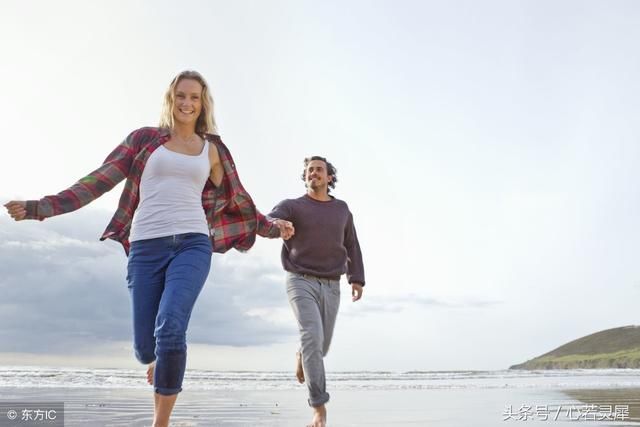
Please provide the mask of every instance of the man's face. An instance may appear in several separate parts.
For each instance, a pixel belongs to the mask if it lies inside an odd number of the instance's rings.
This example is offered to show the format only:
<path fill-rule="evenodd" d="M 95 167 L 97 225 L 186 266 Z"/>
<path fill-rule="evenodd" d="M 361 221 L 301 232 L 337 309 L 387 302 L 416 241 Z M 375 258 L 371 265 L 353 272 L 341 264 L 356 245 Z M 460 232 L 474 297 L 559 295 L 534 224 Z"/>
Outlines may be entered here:
<path fill-rule="evenodd" d="M 313 160 L 308 163 L 306 168 L 305 175 L 305 180 L 307 187 L 313 190 L 320 190 L 324 187 L 326 188 L 331 181 L 331 178 L 328 174 L 325 162 L 321 160 Z"/>

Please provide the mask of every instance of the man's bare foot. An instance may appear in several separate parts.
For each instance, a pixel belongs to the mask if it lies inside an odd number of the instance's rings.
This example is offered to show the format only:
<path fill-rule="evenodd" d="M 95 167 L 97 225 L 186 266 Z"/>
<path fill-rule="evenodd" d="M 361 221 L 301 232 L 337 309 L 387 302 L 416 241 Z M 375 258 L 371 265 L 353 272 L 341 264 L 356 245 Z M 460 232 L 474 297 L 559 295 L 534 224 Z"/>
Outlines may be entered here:
<path fill-rule="evenodd" d="M 326 427 L 326 410 L 325 405 L 323 405 L 318 407 L 314 407 L 314 415 L 311 423 L 306 426 L 308 427 Z"/>
<path fill-rule="evenodd" d="M 148 365 L 147 374 L 147 380 L 148 384 L 153 385 L 154 379 L 154 373 L 155 365 L 155 361 Z"/>
<path fill-rule="evenodd" d="M 296 352 L 296 376 L 300 384 L 302 384 L 305 382 L 305 378 L 304 373 L 302 361 L 302 356 L 300 352 Z"/>

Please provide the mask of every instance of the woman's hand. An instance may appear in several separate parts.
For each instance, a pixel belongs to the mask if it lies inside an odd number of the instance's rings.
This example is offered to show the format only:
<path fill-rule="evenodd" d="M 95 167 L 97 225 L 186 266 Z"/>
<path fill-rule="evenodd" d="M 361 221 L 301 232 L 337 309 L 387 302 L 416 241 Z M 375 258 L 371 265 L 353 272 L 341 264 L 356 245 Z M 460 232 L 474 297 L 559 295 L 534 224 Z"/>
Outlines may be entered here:
<path fill-rule="evenodd" d="M 8 203 L 4 204 L 10 216 L 16 221 L 24 220 L 26 216 L 26 201 L 9 201 Z"/>
<path fill-rule="evenodd" d="M 283 240 L 287 240 L 291 238 L 295 233 L 295 229 L 292 223 L 289 221 L 279 219 L 274 220 L 274 224 L 279 228 L 280 232 L 280 236 Z"/>

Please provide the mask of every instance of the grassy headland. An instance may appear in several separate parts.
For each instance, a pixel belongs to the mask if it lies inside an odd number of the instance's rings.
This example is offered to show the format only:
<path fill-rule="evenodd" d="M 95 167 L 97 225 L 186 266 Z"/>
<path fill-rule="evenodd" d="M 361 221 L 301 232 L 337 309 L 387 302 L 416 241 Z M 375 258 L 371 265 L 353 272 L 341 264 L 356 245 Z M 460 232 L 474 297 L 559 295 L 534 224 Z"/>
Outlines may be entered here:
<path fill-rule="evenodd" d="M 523 363 L 511 366 L 510 369 L 524 369 L 528 370 L 545 369 L 596 369 L 619 368 L 640 368 L 640 326 L 627 326 L 598 332 L 578 339 L 563 345 L 552 351 Z"/>

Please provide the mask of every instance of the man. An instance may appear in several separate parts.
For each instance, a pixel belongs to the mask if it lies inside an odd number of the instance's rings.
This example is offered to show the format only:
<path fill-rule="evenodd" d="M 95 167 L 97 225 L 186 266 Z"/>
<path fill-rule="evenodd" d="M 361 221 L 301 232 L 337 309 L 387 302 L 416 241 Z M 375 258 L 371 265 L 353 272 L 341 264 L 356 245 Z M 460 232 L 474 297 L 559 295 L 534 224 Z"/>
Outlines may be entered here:
<path fill-rule="evenodd" d="M 337 182 L 336 169 L 324 157 L 314 156 L 304 160 L 305 168 L 302 175 L 307 191 L 305 195 L 296 199 L 288 199 L 280 202 L 268 216 L 292 222 L 295 229 L 295 235 L 283 243 L 281 258 L 283 266 L 287 273 L 287 294 L 299 327 L 301 342 L 300 350 L 297 354 L 297 364 L 296 375 L 300 383 L 307 383 L 309 395 L 308 401 L 314 412 L 311 427 L 324 427 L 326 423 L 326 404 L 329 399 L 326 387 L 323 357 L 327 354 L 332 337 L 340 300 L 339 277 L 345 273 L 352 288 L 352 301 L 358 301 L 362 296 L 365 281 L 362 257 L 351 213 L 346 203 L 328 194 Z"/>

